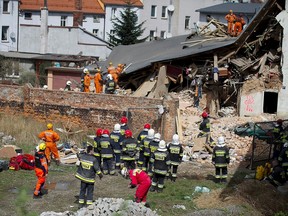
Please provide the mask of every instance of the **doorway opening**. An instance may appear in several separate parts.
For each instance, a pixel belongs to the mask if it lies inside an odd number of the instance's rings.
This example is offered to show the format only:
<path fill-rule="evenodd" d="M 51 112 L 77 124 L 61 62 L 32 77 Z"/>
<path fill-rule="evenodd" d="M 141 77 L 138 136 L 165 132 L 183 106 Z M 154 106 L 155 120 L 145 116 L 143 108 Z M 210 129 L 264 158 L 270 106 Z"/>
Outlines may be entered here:
<path fill-rule="evenodd" d="M 264 100 L 263 109 L 264 113 L 268 113 L 273 114 L 277 113 L 278 96 L 278 92 L 264 92 Z"/>

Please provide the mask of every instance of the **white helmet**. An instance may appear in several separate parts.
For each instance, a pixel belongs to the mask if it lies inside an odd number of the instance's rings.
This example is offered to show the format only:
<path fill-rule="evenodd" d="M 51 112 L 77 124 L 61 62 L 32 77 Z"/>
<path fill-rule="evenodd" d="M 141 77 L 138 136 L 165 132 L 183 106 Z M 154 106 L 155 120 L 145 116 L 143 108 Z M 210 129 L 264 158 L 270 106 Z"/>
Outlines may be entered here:
<path fill-rule="evenodd" d="M 158 150 L 161 151 L 166 151 L 166 142 L 163 140 L 162 139 L 159 143 L 159 147 Z"/>
<path fill-rule="evenodd" d="M 288 142 L 285 142 L 283 146 L 284 147 L 288 147 Z"/>
<path fill-rule="evenodd" d="M 114 131 L 120 131 L 121 125 L 120 127 L 120 123 L 119 125 L 118 123 L 114 125 Z"/>
<path fill-rule="evenodd" d="M 154 140 L 160 140 L 161 138 L 161 137 L 160 133 L 156 133 L 154 136 Z"/>
<path fill-rule="evenodd" d="M 174 134 L 172 140 L 172 144 L 179 144 L 179 138 L 178 134 Z"/>
<path fill-rule="evenodd" d="M 219 147 L 224 146 L 225 146 L 225 140 L 223 136 L 219 136 L 221 137 L 218 137 L 218 141 L 217 146 L 221 146 Z"/>
<path fill-rule="evenodd" d="M 71 81 L 67 81 L 66 84 L 67 85 L 71 85 L 73 83 Z"/>
<path fill-rule="evenodd" d="M 43 89 L 48 89 L 48 87 L 49 86 L 45 85 L 44 84 Z"/>
<path fill-rule="evenodd" d="M 154 137 L 155 132 L 154 129 L 149 129 L 148 131 L 147 138 L 151 139 L 155 138 Z"/>
<path fill-rule="evenodd" d="M 121 175 L 124 177 L 126 177 L 128 173 L 128 171 L 126 167 L 123 167 L 121 171 Z"/>
<path fill-rule="evenodd" d="M 87 68 L 84 68 L 83 71 L 83 73 L 88 73 L 89 72 Z"/>
<path fill-rule="evenodd" d="M 113 75 L 109 74 L 107 75 L 107 79 L 112 80 L 112 76 Z"/>

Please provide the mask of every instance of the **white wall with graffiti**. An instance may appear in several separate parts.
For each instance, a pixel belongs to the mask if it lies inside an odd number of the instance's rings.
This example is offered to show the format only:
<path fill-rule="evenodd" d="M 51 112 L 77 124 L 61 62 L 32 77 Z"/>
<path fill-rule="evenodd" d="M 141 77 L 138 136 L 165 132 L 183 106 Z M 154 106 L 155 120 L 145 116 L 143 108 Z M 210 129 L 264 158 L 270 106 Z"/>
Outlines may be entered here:
<path fill-rule="evenodd" d="M 257 93 L 253 93 L 241 96 L 240 105 L 240 116 L 255 116 L 259 115 L 264 112 L 263 111 L 264 96 L 264 92 L 255 92 Z"/>

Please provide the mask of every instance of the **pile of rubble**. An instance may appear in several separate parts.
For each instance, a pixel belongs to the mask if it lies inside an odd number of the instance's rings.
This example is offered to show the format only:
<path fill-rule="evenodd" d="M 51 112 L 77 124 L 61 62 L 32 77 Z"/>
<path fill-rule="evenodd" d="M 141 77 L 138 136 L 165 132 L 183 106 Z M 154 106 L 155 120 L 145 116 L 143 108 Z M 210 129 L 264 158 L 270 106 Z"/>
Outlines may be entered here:
<path fill-rule="evenodd" d="M 122 216 L 136 215 L 157 216 L 156 212 L 151 210 L 152 209 L 148 208 L 141 204 L 133 202 L 132 200 L 125 200 L 121 198 L 99 198 L 91 205 L 86 208 L 82 208 L 76 212 L 71 212 L 67 211 L 62 213 L 50 212 L 44 212 L 39 216 L 75 216 L 96 215 L 101 215 L 105 216 L 116 215 L 124 215 Z"/>

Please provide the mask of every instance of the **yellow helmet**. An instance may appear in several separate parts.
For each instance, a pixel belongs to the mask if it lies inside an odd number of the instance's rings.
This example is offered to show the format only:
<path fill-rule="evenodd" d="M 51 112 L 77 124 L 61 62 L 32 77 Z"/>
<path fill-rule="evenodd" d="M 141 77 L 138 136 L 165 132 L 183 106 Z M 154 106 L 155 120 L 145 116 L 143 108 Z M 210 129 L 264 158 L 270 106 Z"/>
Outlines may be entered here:
<path fill-rule="evenodd" d="M 39 150 L 44 151 L 46 148 L 46 144 L 44 143 L 40 143 L 39 146 Z"/>
<path fill-rule="evenodd" d="M 234 12 L 232 11 L 234 10 L 229 10 L 230 13 Z"/>
<path fill-rule="evenodd" d="M 48 123 L 47 125 L 47 129 L 52 129 L 53 128 L 53 124 L 52 123 Z"/>
<path fill-rule="evenodd" d="M 114 63 L 110 62 L 109 61 L 109 65 L 112 65 Z"/>

